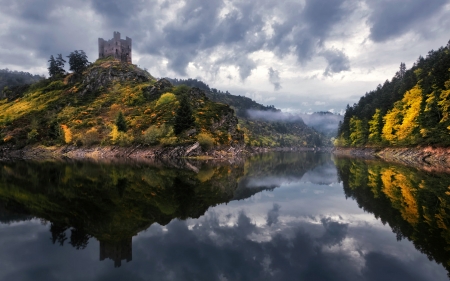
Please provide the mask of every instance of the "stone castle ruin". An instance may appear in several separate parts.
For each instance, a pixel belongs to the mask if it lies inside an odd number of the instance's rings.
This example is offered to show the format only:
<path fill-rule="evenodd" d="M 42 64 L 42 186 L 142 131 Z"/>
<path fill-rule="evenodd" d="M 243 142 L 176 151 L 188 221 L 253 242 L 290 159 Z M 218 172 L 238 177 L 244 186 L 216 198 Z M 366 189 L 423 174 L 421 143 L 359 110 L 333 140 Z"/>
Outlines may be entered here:
<path fill-rule="evenodd" d="M 113 34 L 113 38 L 107 41 L 102 38 L 98 38 L 99 54 L 99 58 L 105 58 L 109 56 L 113 56 L 114 58 L 123 62 L 132 63 L 132 39 L 128 37 L 125 39 L 121 39 L 120 33 L 115 31 Z"/>

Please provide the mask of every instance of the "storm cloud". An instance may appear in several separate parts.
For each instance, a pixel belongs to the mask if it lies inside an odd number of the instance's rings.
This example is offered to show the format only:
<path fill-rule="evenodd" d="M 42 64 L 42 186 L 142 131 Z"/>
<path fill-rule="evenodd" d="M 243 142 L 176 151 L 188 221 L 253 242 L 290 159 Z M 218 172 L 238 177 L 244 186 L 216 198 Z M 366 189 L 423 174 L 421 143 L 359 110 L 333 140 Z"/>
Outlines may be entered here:
<path fill-rule="evenodd" d="M 319 96 L 322 101 L 330 100 L 323 92 L 323 80 L 347 79 L 364 83 L 363 91 L 349 84 L 341 84 L 342 90 L 332 95 L 337 101 L 327 109 L 334 108 L 339 111 L 362 95 L 395 74 L 396 68 L 402 60 L 410 66 L 418 56 L 446 44 L 450 22 L 447 16 L 450 6 L 446 0 L 427 1 L 423 0 L 407 0 L 399 2 L 392 0 L 333 0 L 278 1 L 270 0 L 253 1 L 235 0 L 142 0 L 125 2 L 117 0 L 62 0 L 36 0 L 12 1 L 0 0 L 0 64 L 5 68 L 28 71 L 37 74 L 45 74 L 49 56 L 61 53 L 65 56 L 74 50 L 84 50 L 92 62 L 98 57 L 97 38 L 110 39 L 114 30 L 133 39 L 133 63 L 149 69 L 155 77 L 199 77 L 220 90 L 234 90 L 233 94 L 256 92 L 266 100 L 272 100 L 274 105 L 285 106 L 282 96 L 291 95 L 301 97 Z M 272 98 L 270 91 L 265 89 L 272 88 L 281 95 Z M 334 80 L 334 85 L 327 88 L 336 89 L 337 84 Z M 370 81 L 367 75 L 361 75 L 371 72 Z M 283 76 L 283 88 L 279 77 Z"/>
<path fill-rule="evenodd" d="M 279 72 L 271 67 L 270 69 L 269 67 L 269 73 L 268 71 L 269 76 L 269 80 L 271 84 L 273 84 L 275 92 L 281 89 L 281 85 L 280 81 Z"/>

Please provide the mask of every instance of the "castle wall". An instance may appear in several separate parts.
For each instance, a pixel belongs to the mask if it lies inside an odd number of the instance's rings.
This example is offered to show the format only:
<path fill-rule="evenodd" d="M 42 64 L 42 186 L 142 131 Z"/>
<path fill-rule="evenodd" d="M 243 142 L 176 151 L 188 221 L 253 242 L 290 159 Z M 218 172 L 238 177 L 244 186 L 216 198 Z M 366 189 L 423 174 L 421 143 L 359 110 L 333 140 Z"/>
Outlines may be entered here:
<path fill-rule="evenodd" d="M 98 38 L 99 54 L 99 58 L 105 58 L 109 56 L 113 56 L 114 58 L 124 62 L 132 63 L 132 42 L 131 38 L 127 37 L 122 40 L 119 32 L 113 32 L 113 38 L 107 41 L 102 38 Z"/>

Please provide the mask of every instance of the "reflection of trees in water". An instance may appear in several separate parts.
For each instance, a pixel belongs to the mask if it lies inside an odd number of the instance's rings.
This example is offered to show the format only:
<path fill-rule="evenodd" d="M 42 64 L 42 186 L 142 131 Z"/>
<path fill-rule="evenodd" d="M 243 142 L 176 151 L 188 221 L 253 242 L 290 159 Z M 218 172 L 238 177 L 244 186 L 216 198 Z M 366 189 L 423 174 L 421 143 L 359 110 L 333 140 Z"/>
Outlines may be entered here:
<path fill-rule="evenodd" d="M 411 240 L 418 249 L 429 257 L 444 265 L 450 272 L 450 213 L 450 174 L 433 174 L 416 170 L 416 169 L 378 162 L 349 159 L 337 159 L 336 163 L 340 179 L 342 180 L 346 196 L 354 198 L 360 207 L 373 214 L 384 223 L 388 223 L 399 240 L 405 238 Z"/>
<path fill-rule="evenodd" d="M 263 155 L 258 155 L 243 163 L 221 163 L 205 164 L 193 162 L 197 167 L 181 170 L 182 163 L 177 163 L 177 167 L 142 165 L 71 163 L 34 163 L 22 162 L 4 163 L 0 168 L 0 203 L 4 210 L 19 211 L 30 218 L 35 217 L 50 221 L 51 240 L 55 244 L 63 245 L 68 243 L 77 249 L 85 249 L 91 237 L 97 238 L 103 246 L 103 257 L 113 259 L 116 265 L 128 257 L 127 250 L 116 250 L 129 248 L 120 246 L 123 241 L 131 241 L 131 237 L 156 222 L 164 226 L 175 218 L 185 219 L 190 218 L 197 218 L 204 214 L 209 207 L 232 200 L 246 198 L 260 191 L 275 188 L 276 186 L 265 186 L 255 189 L 245 187 L 246 178 L 264 175 L 272 175 L 282 177 L 293 176 L 301 178 L 307 171 L 327 161 L 331 158 L 307 153 L 303 154 L 293 153 L 274 153 Z"/>
<path fill-rule="evenodd" d="M 93 236 L 100 240 L 105 258 L 113 259 L 116 265 L 120 263 L 121 255 L 113 254 L 114 245 L 118 245 L 124 241 L 131 241 L 132 236 L 156 222 L 163 226 L 175 218 L 199 217 L 211 206 L 230 201 L 237 186 L 236 179 L 242 174 L 243 168 L 239 166 L 227 165 L 209 165 L 204 173 L 204 167 L 199 167 L 199 173 L 190 170 L 166 167 L 118 165 L 97 165 L 86 163 L 31 163 L 21 162 L 4 164 L 0 169 L 0 210 L 5 221 L 10 220 L 10 214 L 18 211 L 30 218 L 37 217 L 50 221 L 51 240 L 55 244 L 63 245 L 68 243 L 77 249 L 84 249 L 88 244 L 89 239 Z"/>

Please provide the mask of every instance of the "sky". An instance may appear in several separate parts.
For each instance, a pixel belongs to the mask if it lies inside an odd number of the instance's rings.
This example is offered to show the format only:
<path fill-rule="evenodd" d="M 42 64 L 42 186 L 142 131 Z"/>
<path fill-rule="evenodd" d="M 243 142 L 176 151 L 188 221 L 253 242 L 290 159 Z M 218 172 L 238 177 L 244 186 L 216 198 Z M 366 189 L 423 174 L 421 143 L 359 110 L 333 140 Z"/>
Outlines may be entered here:
<path fill-rule="evenodd" d="M 450 39 L 450 0 L 298 0 L 294 1 L 272 0 L 138 0 L 134 1 L 110 0 L 24 0 L 18 1 L 0 0 L 0 68 L 30 72 L 34 74 L 46 74 L 50 55 L 62 54 L 66 56 L 74 50 L 84 50 L 91 62 L 98 58 L 98 38 L 111 39 L 114 31 L 119 31 L 123 39 L 127 36 L 133 39 L 133 63 L 148 70 L 154 77 L 189 78 L 200 79 L 212 87 L 235 94 L 249 97 L 265 105 L 271 105 L 291 113 L 322 111 L 343 112 L 347 104 L 357 103 L 359 98 L 394 76 L 402 61 L 409 69 L 420 55 L 425 57 L 429 51 L 446 45 Z"/>

